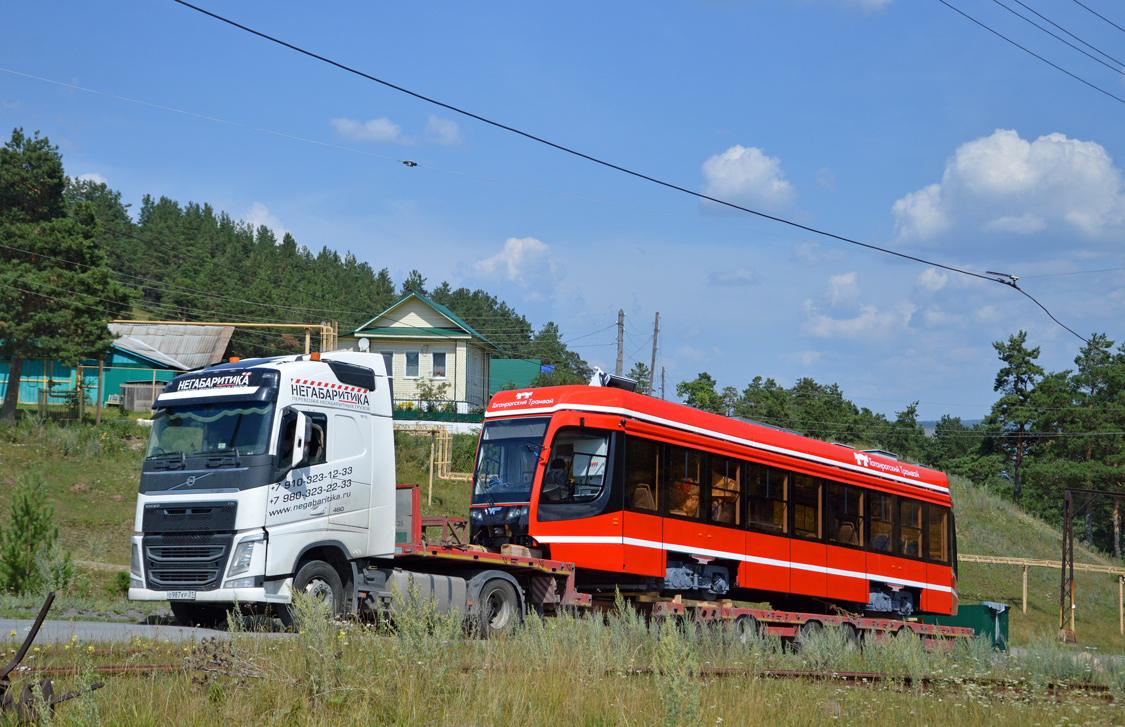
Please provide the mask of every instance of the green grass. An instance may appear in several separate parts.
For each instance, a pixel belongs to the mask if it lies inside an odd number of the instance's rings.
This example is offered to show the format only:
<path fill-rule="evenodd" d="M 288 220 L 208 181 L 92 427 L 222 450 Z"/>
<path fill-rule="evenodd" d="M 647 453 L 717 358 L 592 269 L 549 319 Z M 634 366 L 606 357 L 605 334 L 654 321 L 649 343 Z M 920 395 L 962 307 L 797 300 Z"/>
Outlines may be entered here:
<path fill-rule="evenodd" d="M 849 649 L 842 632 L 827 630 L 796 654 L 773 638 L 740 642 L 731 630 L 671 622 L 647 622 L 626 607 L 609 613 L 542 619 L 534 617 L 507 638 L 483 642 L 465 636 L 457 621 L 418 606 L 401 615 L 394 627 L 330 623 L 310 604 L 297 604 L 299 633 L 289 638 L 255 638 L 234 629 L 230 647 L 214 642 L 189 646 L 137 641 L 129 646 L 145 653 L 93 651 L 79 642 L 34 653 L 31 664 L 174 663 L 196 668 L 182 673 L 105 677 L 108 687 L 58 708 L 55 725 L 264 724 L 309 725 L 692 725 L 927 724 L 962 725 L 1113 724 L 1122 721 L 1120 706 L 1098 698 L 1107 692 L 1083 692 L 1083 686 L 1099 685 L 1118 701 L 1125 695 L 1125 677 L 1120 666 L 1108 661 L 1077 661 L 1053 643 L 1034 645 L 1025 656 L 997 659 L 984 642 L 966 641 L 947 652 L 926 652 L 914 639 L 896 639 L 858 651 Z M 928 690 L 893 679 L 867 686 L 803 679 L 771 679 L 761 675 L 767 669 L 876 671 L 895 676 L 930 676 L 936 680 Z M 90 673 L 58 680 L 57 690 L 80 687 L 99 678 Z M 1063 683 L 1075 688 L 1059 700 L 1047 692 L 1047 685 Z M 739 671 L 725 676 L 706 673 L 714 667 Z M 13 650 L 16 642 L 0 637 L 0 650 Z M 15 689 L 32 677 L 20 674 Z"/>
<path fill-rule="evenodd" d="M 991 492 L 954 476 L 951 487 L 957 521 L 958 548 L 960 553 L 1028 558 L 1057 561 L 1061 560 L 1061 535 L 1059 531 Z M 962 603 L 975 603 L 983 600 L 1006 603 L 1011 607 L 1009 626 L 1012 645 L 1022 645 L 1044 636 L 1054 638 L 1058 632 L 1061 570 L 1056 568 L 1030 568 L 1028 576 L 1028 614 L 1021 613 L 1022 589 L 1022 569 L 1015 566 L 961 563 L 959 567 L 959 591 Z M 1080 645 L 1117 653 L 1125 652 L 1125 638 L 1119 632 L 1118 578 L 1114 575 L 1075 572 L 1076 635 Z M 1113 559 L 1075 544 L 1075 562 L 1113 565 Z"/>

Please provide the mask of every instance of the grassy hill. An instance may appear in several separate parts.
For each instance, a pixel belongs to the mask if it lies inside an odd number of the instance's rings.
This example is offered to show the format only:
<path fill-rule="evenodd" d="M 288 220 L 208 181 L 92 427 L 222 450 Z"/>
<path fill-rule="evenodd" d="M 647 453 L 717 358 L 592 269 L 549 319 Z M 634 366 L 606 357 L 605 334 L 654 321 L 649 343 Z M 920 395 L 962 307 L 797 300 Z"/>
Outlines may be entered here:
<path fill-rule="evenodd" d="M 48 500 L 54 505 L 62 543 L 74 552 L 76 559 L 126 565 L 129 558 L 128 539 L 132 532 L 137 482 L 147 430 L 129 421 L 113 421 L 101 426 L 65 427 L 24 422 L 15 428 L 0 429 L 0 523 L 2 528 L 13 489 L 31 469 L 45 477 Z M 1060 532 L 992 493 L 954 477 L 952 487 L 957 519 L 958 547 L 961 553 L 1056 560 L 1061 556 Z M 1029 574 L 1029 602 L 1026 616 L 1020 612 L 1022 573 L 1019 567 L 961 563 L 959 588 L 963 604 L 985 600 L 1011 604 L 1010 623 L 1012 643 L 1020 646 L 1041 637 L 1053 639 L 1058 629 L 1059 569 L 1032 568 Z M 1118 583 L 1113 575 L 1078 573 L 1076 577 L 1076 621 L 1079 643 L 1103 651 L 1125 652 L 1125 638 L 1118 633 Z M 395 442 L 399 482 L 428 482 L 429 438 L 398 435 Z M 469 494 L 467 482 L 435 481 L 433 506 L 423 506 L 425 514 L 467 515 Z M 454 469 L 469 469 L 472 459 L 473 437 L 455 437 Z M 1111 564 L 1111 558 L 1077 547 L 1078 562 Z"/>

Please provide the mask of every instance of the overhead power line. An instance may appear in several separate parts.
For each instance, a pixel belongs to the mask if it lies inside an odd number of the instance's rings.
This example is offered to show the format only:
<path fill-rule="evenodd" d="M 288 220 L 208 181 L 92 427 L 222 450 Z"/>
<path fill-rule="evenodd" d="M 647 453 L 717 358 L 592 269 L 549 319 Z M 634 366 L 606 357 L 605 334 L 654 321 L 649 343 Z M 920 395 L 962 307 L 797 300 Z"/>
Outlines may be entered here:
<path fill-rule="evenodd" d="M 1117 67 L 1111 65 L 1064 39 L 1013 9 L 999 0 L 992 0 L 996 4 L 1047 34 L 1090 58 L 1096 62 L 1115 72 L 1121 72 L 1122 62 L 1117 60 L 1074 35 L 1019 0 L 1013 0 L 1018 4 L 1086 46 L 1117 64 Z"/>
<path fill-rule="evenodd" d="M 1059 325 L 1088 344 L 1084 338 L 1060 322 L 1041 304 L 1030 295 L 1016 286 L 1014 280 L 1009 282 L 968 270 L 934 262 L 900 252 L 856 240 L 759 211 L 689 189 L 596 157 L 536 135 L 424 95 L 269 35 L 182 0 L 172 1 L 226 24 L 347 72 L 436 106 L 602 166 L 699 199 L 708 201 L 798 229 L 852 245 L 979 279 L 1008 284 L 1033 301 Z"/>
<path fill-rule="evenodd" d="M 975 24 L 1050 66 L 1085 85 L 1125 105 L 1125 99 L 1067 70 L 1011 39 L 944 0 L 937 0 L 939 2 Z"/>
<path fill-rule="evenodd" d="M 1125 28 L 1110 20 L 1092 9 L 1078 0 L 1072 0 L 1078 5 L 1119 30 L 1125 33 Z"/>

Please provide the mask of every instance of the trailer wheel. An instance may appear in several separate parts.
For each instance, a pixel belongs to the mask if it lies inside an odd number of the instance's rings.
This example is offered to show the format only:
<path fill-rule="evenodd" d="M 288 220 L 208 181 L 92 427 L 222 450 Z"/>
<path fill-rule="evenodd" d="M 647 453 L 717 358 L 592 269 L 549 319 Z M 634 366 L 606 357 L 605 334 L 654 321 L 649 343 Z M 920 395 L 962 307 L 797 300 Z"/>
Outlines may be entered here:
<path fill-rule="evenodd" d="M 763 634 L 763 629 L 755 617 L 748 614 L 737 616 L 734 622 L 734 633 L 740 644 L 749 645 L 760 639 Z"/>
<path fill-rule="evenodd" d="M 187 626 L 197 626 L 207 628 L 213 628 L 225 623 L 227 619 L 227 610 L 221 606 L 182 601 L 171 601 L 170 605 L 173 616 L 180 625 Z"/>
<path fill-rule="evenodd" d="M 328 604 L 329 616 L 333 618 L 341 617 L 345 611 L 346 600 L 343 586 L 340 576 L 332 566 L 322 561 L 310 561 L 301 567 L 294 578 L 292 589 L 293 593 L 303 593 L 322 603 Z M 294 610 L 291 604 L 280 604 L 278 608 L 278 617 L 286 627 L 292 627 L 294 620 Z"/>
<path fill-rule="evenodd" d="M 523 621 L 518 595 L 512 585 L 504 579 L 496 578 L 485 583 L 480 592 L 476 604 L 475 625 L 482 637 L 490 638 L 505 634 Z"/>
<path fill-rule="evenodd" d="M 796 637 L 792 644 L 792 648 L 794 652 L 800 652 L 803 647 L 811 640 L 820 635 L 823 630 L 823 625 L 818 621 L 809 620 L 800 626 Z"/>

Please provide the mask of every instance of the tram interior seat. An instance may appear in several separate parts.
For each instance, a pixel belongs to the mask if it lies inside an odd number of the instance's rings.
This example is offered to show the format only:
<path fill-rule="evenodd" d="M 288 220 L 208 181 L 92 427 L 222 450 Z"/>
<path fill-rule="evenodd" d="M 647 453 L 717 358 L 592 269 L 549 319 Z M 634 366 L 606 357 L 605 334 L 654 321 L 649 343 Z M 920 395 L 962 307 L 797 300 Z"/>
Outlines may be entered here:
<path fill-rule="evenodd" d="M 860 545 L 859 541 L 858 534 L 854 525 L 849 522 L 843 522 L 839 527 L 837 534 L 836 541 L 840 543 L 851 545 Z"/>
<path fill-rule="evenodd" d="M 636 509 L 649 510 L 656 510 L 657 506 L 650 486 L 646 484 L 642 484 L 636 486 L 632 493 L 631 502 L 631 506 Z"/>
<path fill-rule="evenodd" d="M 712 517 L 713 521 L 728 524 L 734 524 L 734 520 L 737 507 L 737 500 L 725 500 L 723 501 L 717 501 L 713 503 L 713 510 Z"/>
<path fill-rule="evenodd" d="M 890 548 L 890 538 L 885 534 L 878 534 L 872 540 L 872 550 L 879 552 L 889 552 Z"/>

